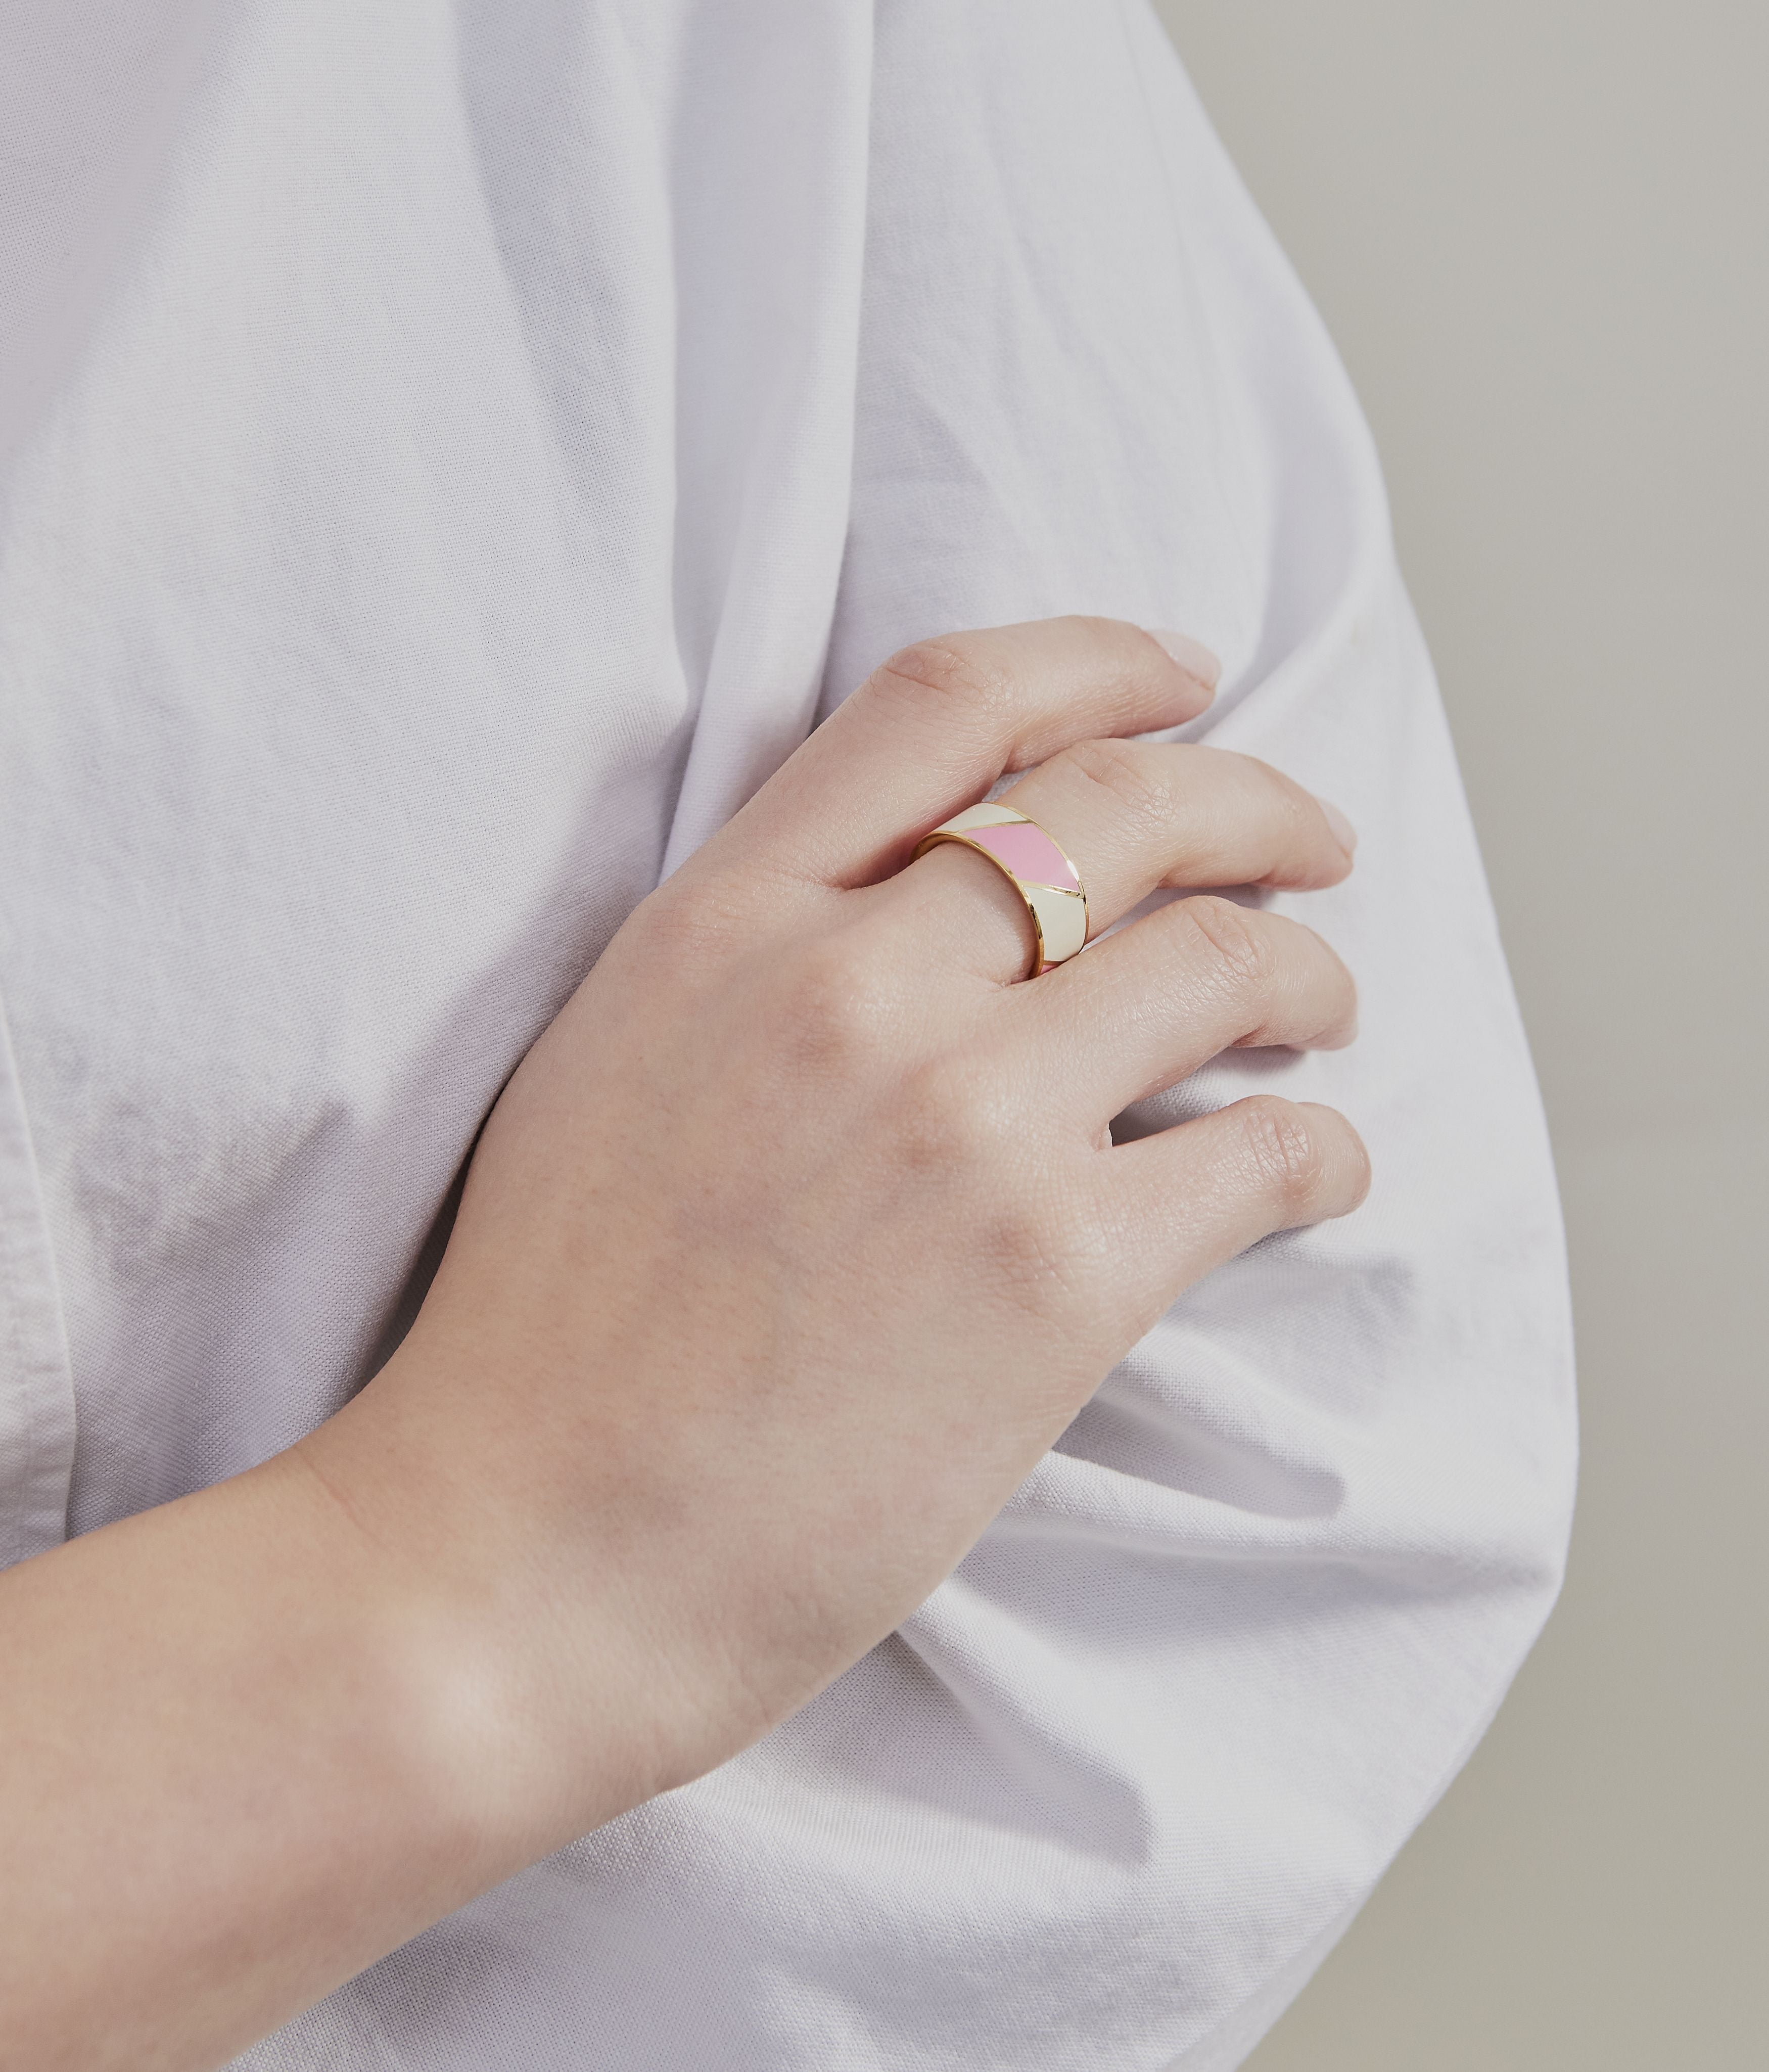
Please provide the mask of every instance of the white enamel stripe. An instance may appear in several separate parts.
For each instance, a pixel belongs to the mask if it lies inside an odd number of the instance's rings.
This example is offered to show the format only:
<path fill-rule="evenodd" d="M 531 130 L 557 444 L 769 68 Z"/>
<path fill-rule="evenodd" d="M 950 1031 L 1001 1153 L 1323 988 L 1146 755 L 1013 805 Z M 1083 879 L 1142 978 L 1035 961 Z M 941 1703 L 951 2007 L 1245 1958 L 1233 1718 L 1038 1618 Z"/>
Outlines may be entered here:
<path fill-rule="evenodd" d="M 943 822 L 936 832 L 945 833 L 958 833 L 979 828 L 1026 823 L 1027 816 L 1000 804 L 985 802 L 974 806 Z"/>
<path fill-rule="evenodd" d="M 1036 918 L 1043 943 L 1043 961 L 1046 966 L 1065 962 L 1079 952 L 1086 939 L 1087 915 L 1085 900 L 1080 893 L 1030 882 L 1016 877 L 1014 881 Z"/>

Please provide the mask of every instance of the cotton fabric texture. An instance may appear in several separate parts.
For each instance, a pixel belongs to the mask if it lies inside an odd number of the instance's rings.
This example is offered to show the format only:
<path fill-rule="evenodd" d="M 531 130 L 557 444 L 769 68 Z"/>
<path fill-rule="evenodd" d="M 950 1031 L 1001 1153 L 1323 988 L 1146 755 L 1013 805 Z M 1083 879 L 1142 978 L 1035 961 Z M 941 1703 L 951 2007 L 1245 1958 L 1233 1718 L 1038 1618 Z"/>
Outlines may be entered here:
<path fill-rule="evenodd" d="M 0 1540 L 12 1560 L 248 1467 L 310 1430 L 361 1385 L 411 1314 L 462 1157 L 503 1082 L 638 900 L 719 825 L 868 669 L 913 636 L 1077 610 L 1192 631 L 1225 657 L 1222 695 L 1190 735 L 1267 758 L 1351 813 L 1363 842 L 1346 886 L 1273 903 L 1326 932 L 1361 979 L 1364 1036 L 1346 1053 L 1228 1057 L 1122 1125 L 1150 1129 L 1262 1087 L 1344 1108 L 1369 1142 L 1375 1190 L 1350 1219 L 1266 1241 L 1190 1292 L 1103 1387 L 953 1579 L 829 1692 L 743 1757 L 528 1870 L 420 1937 L 238 2061 L 252 2072 L 1196 2072 L 1236 2064 L 1299 1985 L 1479 1737 L 1554 1596 L 1569 1513 L 1574 1444 L 1562 1245 L 1541 1117 L 1426 656 L 1398 581 L 1373 447 L 1334 353 L 1139 0 L 16 0 L 0 25 L 9 154 L 0 247 L 11 326 L 0 372 L 0 975 L 10 1038 L 0 1114 Z"/>

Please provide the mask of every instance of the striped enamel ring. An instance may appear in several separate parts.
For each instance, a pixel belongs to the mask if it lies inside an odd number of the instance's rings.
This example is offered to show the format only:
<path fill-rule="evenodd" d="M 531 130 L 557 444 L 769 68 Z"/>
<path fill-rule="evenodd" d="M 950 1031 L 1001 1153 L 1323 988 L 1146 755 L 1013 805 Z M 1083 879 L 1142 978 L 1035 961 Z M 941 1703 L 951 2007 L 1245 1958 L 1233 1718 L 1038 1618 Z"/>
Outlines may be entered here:
<path fill-rule="evenodd" d="M 913 853 L 917 859 L 937 844 L 959 843 L 985 856 L 1016 887 L 1032 916 L 1036 945 L 1028 976 L 1036 976 L 1080 952 L 1087 939 L 1088 914 L 1086 890 L 1074 865 L 1045 830 L 1024 815 L 1003 804 L 981 803 L 945 821 L 921 840 Z"/>

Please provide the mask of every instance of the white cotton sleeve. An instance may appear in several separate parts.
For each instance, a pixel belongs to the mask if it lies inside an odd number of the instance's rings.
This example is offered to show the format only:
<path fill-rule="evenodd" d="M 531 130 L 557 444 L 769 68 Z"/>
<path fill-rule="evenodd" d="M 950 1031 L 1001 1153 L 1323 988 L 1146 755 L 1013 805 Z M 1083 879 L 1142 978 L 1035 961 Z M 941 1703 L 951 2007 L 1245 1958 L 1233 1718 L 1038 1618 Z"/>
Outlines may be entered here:
<path fill-rule="evenodd" d="M 1544 1124 L 1430 664 L 1397 573 L 1372 443 L 1334 352 L 1143 7 L 1077 3 L 1024 9 L 897 5 L 880 10 L 851 532 L 828 682 L 838 697 L 904 640 L 948 627 L 1087 610 L 1190 631 L 1225 657 L 1222 695 L 1187 735 L 1262 756 L 1344 808 L 1361 832 L 1356 872 L 1338 890 L 1272 899 L 1328 935 L 1359 978 L 1364 1034 L 1348 1052 L 1235 1054 L 1120 1125 L 1152 1130 L 1262 1088 L 1341 1108 L 1366 1137 L 1376 1174 L 1369 1204 L 1343 1223 L 1269 1240 L 1190 1292 L 1107 1382 L 967 1563 L 856 1683 L 890 1747 L 877 1758 L 878 1829 L 895 1832 L 903 1945 L 962 1914 L 967 1981 L 942 2031 L 922 2009 L 926 2061 L 979 2066 L 1214 2066 L 1237 2062 L 1299 1985 L 1482 1732 L 1555 1595 L 1570 1511 L 1575 1443 L 1562 1247 Z"/>

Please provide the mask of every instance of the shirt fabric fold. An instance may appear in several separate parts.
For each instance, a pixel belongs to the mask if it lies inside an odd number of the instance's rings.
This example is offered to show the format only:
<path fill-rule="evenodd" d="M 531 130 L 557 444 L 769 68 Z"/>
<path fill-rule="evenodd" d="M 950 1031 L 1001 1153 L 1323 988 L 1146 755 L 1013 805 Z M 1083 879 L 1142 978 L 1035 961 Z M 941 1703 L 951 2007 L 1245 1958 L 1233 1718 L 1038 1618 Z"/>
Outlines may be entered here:
<path fill-rule="evenodd" d="M 1343 1108 L 1370 1145 L 1376 1186 L 1355 1216 L 1264 1242 L 1192 1289 L 1112 1375 L 961 1568 L 899 1632 L 757 1748 L 485 1894 L 245 2054 L 241 2072 L 1210 2072 L 1238 2063 L 1317 1962 L 1483 1731 L 1558 1587 L 1575 1450 L 1564 1262 L 1545 1130 L 1428 659 L 1398 579 L 1373 446 L 1336 357 L 1141 0 L 196 0 L 128 9 L 30 0 L 0 25 L 0 76 L 21 171 L 0 207 L 12 329 L 0 348 L 0 1544 L 13 1559 L 247 1468 L 313 1428 L 363 1383 L 420 1289 L 427 1244 L 488 1104 L 623 918 L 895 647 L 947 629 L 1081 610 L 1188 630 L 1225 656 L 1221 695 L 1184 734 L 1262 756 L 1347 810 L 1362 836 L 1355 874 L 1333 891 L 1268 898 L 1328 935 L 1359 977 L 1364 1034 L 1345 1052 L 1233 1054 L 1119 1124 L 1146 1132 L 1264 1087 Z"/>

